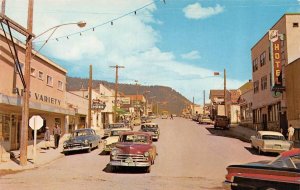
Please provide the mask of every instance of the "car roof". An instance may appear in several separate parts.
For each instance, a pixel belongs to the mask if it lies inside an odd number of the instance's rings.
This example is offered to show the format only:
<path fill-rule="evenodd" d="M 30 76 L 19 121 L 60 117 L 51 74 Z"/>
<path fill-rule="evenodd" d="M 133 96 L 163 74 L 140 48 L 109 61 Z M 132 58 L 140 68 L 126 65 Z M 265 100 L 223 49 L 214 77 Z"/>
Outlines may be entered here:
<path fill-rule="evenodd" d="M 141 125 L 159 125 L 156 123 L 144 123 Z"/>
<path fill-rule="evenodd" d="M 280 132 L 270 131 L 258 131 L 258 133 L 260 133 L 262 135 L 272 135 L 283 136 Z"/>
<path fill-rule="evenodd" d="M 294 148 L 294 149 L 281 153 L 281 156 L 284 157 L 290 157 L 298 155 L 300 155 L 300 149 L 298 148 Z"/>
<path fill-rule="evenodd" d="M 124 135 L 143 135 L 150 136 L 152 135 L 146 132 L 142 132 L 132 131 L 128 131 L 130 132 L 125 132 L 121 134 Z"/>

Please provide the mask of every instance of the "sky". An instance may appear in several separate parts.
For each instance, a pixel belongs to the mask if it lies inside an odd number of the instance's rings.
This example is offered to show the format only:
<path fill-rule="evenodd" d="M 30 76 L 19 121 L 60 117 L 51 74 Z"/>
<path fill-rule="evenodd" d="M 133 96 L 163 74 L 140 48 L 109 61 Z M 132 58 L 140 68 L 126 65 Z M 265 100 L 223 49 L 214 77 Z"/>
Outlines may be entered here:
<path fill-rule="evenodd" d="M 228 89 L 236 89 L 252 78 L 251 63 L 251 49 L 258 40 L 286 13 L 300 12 L 300 0 L 164 0 L 116 0 L 112 1 L 104 0 L 35 0 L 34 4 L 33 33 L 38 35 L 51 28 L 58 25 L 83 21 L 87 23 L 84 28 L 80 28 L 73 24 L 61 26 L 52 34 L 53 29 L 33 40 L 33 44 L 35 49 L 67 70 L 69 76 L 75 77 L 88 78 L 89 72 L 89 65 L 93 65 L 93 79 L 115 82 L 115 70 L 109 66 L 120 65 L 126 67 L 119 70 L 119 83 L 135 84 L 136 79 L 140 85 L 159 85 L 171 87 L 192 101 L 194 96 L 195 103 L 203 104 L 203 93 L 205 89 L 207 102 L 210 89 L 223 89 L 224 81 L 224 69 L 226 69 L 226 81 Z M 27 23 L 27 14 L 28 0 L 6 0 L 6 15 L 26 27 Z M 14 33 L 15 38 L 24 40 L 22 36 Z M 220 76 L 214 76 L 213 72 L 219 72 Z M 45 44 L 45 40 L 50 37 L 49 41 Z"/>

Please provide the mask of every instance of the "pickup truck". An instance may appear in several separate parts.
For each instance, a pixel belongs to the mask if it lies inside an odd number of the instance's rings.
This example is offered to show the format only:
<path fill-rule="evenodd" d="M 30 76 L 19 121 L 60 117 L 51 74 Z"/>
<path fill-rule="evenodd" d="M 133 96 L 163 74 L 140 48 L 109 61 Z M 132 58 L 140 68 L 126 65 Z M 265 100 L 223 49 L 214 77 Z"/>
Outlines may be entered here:
<path fill-rule="evenodd" d="M 227 116 L 223 116 L 217 115 L 215 119 L 214 126 L 215 130 L 216 128 L 229 129 L 230 127 L 230 120 Z"/>

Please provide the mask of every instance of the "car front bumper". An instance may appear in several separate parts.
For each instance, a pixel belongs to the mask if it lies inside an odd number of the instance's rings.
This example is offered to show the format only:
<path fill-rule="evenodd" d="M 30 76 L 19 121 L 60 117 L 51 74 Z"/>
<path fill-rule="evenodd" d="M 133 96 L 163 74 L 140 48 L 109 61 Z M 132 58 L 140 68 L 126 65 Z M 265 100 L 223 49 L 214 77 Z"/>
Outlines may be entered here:
<path fill-rule="evenodd" d="M 86 150 L 90 148 L 90 146 L 86 145 L 88 146 L 80 146 L 68 147 L 70 146 L 63 147 L 63 152 L 77 151 L 80 150 Z"/>
<path fill-rule="evenodd" d="M 133 162 L 119 161 L 115 161 L 113 160 L 109 162 L 109 165 L 114 166 L 118 166 L 133 167 L 147 167 L 151 166 L 151 163 L 149 162 Z"/>
<path fill-rule="evenodd" d="M 278 149 L 266 148 L 262 148 L 261 151 L 264 152 L 277 153 L 281 153 L 289 150 L 291 149 Z"/>

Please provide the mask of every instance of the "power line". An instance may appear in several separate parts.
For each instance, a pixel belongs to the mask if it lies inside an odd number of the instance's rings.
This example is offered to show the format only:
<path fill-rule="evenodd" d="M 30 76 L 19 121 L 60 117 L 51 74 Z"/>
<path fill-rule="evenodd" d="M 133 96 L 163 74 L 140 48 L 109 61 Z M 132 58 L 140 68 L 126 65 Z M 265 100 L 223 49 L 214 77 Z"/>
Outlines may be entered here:
<path fill-rule="evenodd" d="M 139 11 L 148 7 L 153 4 L 154 4 L 159 1 L 162 1 L 160 0 L 155 0 L 145 5 L 127 13 L 113 19 L 109 20 L 105 22 L 89 28 L 88 29 L 77 32 L 76 32 L 66 35 L 54 38 L 48 39 L 48 41 L 52 41 L 54 40 L 59 41 L 59 39 L 64 38 L 70 39 L 68 38 L 75 35 L 81 35 L 86 32 L 91 31 L 95 31 L 95 29 L 103 26 L 108 24 L 113 25 L 114 25 L 114 22 L 127 16 L 132 14 L 136 15 L 138 11 Z M 36 43 L 41 43 L 46 41 L 47 40 L 43 40 L 39 41 L 34 42 Z M 163 0 L 163 1 L 165 5 L 165 0 Z"/>

